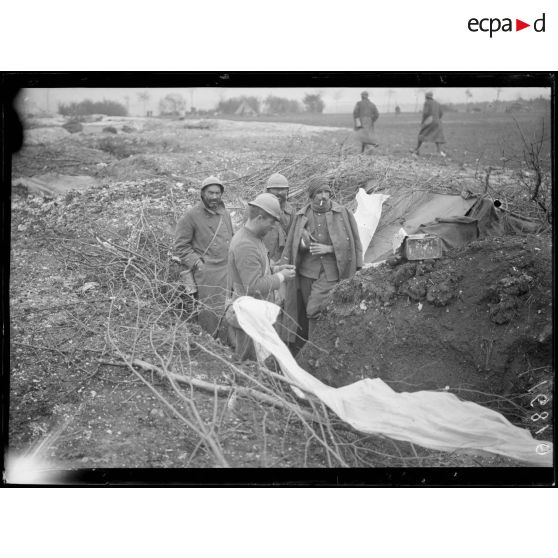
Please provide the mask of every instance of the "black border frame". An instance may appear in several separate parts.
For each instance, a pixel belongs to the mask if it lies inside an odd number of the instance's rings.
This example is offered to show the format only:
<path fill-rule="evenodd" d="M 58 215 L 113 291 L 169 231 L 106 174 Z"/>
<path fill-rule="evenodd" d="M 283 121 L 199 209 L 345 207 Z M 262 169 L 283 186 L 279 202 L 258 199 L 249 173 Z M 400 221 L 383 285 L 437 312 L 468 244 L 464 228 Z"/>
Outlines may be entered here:
<path fill-rule="evenodd" d="M 551 87 L 551 136 L 553 193 L 556 185 L 556 72 L 505 72 L 501 71 L 465 72 L 405 71 L 391 72 L 366 71 L 360 72 L 256 72 L 252 71 L 192 72 L 96 72 L 0 72 L 0 142 L 2 202 L 1 275 L 2 290 L 0 304 L 3 331 L 1 348 L 2 382 L 0 391 L 2 451 L 0 463 L 4 472 L 4 455 L 8 446 L 9 396 L 9 302 L 8 293 L 9 277 L 11 202 L 11 141 L 17 145 L 18 123 L 10 118 L 10 110 L 19 89 L 38 87 L 58 88 L 99 87 L 139 88 L 174 87 L 295 87 L 306 88 L 341 87 L 521 87 Z M 124 469 L 84 469 L 52 471 L 50 486 L 255 486 L 343 486 L 355 487 L 376 486 L 380 487 L 437 486 L 525 486 L 552 486 L 556 484 L 556 449 L 553 468 L 524 467 L 510 468 L 426 468 L 354 469 Z M 555 231 L 553 227 L 553 255 L 555 247 Z M 556 409 L 553 397 L 554 417 Z"/>

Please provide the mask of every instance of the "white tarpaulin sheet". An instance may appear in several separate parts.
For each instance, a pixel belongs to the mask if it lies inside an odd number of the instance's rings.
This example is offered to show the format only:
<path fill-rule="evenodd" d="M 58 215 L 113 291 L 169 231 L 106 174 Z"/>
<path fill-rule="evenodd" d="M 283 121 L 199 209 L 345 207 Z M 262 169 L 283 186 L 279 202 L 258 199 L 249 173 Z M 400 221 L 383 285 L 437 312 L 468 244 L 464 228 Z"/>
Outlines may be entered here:
<path fill-rule="evenodd" d="M 363 255 L 367 250 L 369 245 L 378 225 L 382 212 L 382 205 L 389 197 L 389 195 L 383 194 L 367 194 L 364 189 L 359 188 L 356 198 L 357 202 L 357 208 L 354 213 L 354 217 L 356 222 L 362 247 Z"/>
<path fill-rule="evenodd" d="M 370 434 L 379 434 L 398 440 L 410 442 L 435 450 L 452 451 L 486 452 L 499 454 L 535 465 L 552 466 L 553 444 L 534 439 L 528 430 L 514 426 L 500 413 L 472 402 L 463 401 L 453 394 L 445 392 L 422 391 L 411 393 L 397 393 L 380 379 L 365 379 L 340 388 L 329 387 L 298 366 L 294 358 L 273 327 L 280 309 L 275 304 L 245 296 L 237 299 L 233 304 L 239 324 L 254 341 L 260 355 L 273 354 L 286 377 L 297 384 L 304 391 L 312 394 L 322 401 L 343 420 L 358 430 Z"/>

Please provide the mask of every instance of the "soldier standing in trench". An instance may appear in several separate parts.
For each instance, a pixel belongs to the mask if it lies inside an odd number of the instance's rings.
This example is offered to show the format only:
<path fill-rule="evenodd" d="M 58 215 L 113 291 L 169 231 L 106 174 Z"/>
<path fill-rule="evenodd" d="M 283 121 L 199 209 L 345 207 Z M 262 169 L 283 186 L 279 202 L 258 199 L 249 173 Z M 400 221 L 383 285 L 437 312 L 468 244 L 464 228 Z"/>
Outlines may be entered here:
<path fill-rule="evenodd" d="M 308 183 L 309 202 L 296 213 L 287 240 L 281 263 L 295 265 L 297 270 L 295 282 L 286 283 L 286 295 L 282 326 L 283 340 L 289 344 L 294 353 L 302 346 L 300 341 L 311 337 L 318 318 L 331 291 L 340 280 L 351 278 L 363 265 L 362 248 L 356 223 L 353 215 L 347 209 L 331 199 L 331 188 L 325 179 L 315 178 Z"/>
<path fill-rule="evenodd" d="M 227 291 L 227 266 L 229 246 L 233 235 L 231 218 L 222 201 L 224 186 L 221 180 L 213 175 L 203 180 L 200 191 L 201 201 L 187 212 L 177 223 L 175 235 L 174 253 L 187 268 L 192 271 L 197 288 L 199 308 L 198 321 L 202 328 L 213 335 L 217 335 L 224 343 L 227 339 L 227 329 L 225 325 L 220 327 Z"/>
<path fill-rule="evenodd" d="M 277 197 L 280 204 L 280 220 L 275 222 L 271 230 L 265 236 L 263 240 L 268 250 L 272 266 L 280 261 L 285 245 L 287 236 L 294 216 L 294 209 L 287 199 L 289 189 L 288 180 L 282 174 L 276 173 L 269 177 L 266 184 L 266 192 L 270 193 Z"/>
<path fill-rule="evenodd" d="M 251 296 L 257 299 L 275 301 L 275 293 L 284 281 L 291 282 L 295 275 L 294 266 L 286 264 L 271 266 L 267 248 L 263 240 L 268 233 L 281 218 L 281 208 L 278 199 L 270 193 L 261 193 L 248 204 L 248 219 L 241 229 L 236 232 L 231 242 L 228 258 L 228 271 L 230 284 L 232 288 L 232 300 L 241 296 Z M 230 328 L 235 350 L 235 358 L 240 361 L 249 359 L 254 360 L 256 356 L 253 342 L 237 323 L 230 305 L 225 316 Z"/>

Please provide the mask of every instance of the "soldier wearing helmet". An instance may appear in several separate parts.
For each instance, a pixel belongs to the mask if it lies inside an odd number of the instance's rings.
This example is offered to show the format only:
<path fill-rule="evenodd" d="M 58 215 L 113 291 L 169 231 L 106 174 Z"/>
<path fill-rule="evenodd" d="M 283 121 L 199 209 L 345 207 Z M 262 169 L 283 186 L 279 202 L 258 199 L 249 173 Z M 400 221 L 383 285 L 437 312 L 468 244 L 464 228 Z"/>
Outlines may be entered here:
<path fill-rule="evenodd" d="M 233 233 L 231 218 L 222 201 L 224 186 L 222 181 L 213 175 L 203 181 L 200 188 L 201 201 L 185 213 L 177 223 L 175 234 L 174 254 L 186 268 L 192 271 L 196 283 L 200 310 L 198 320 L 203 329 L 226 340 L 226 327 L 221 332 L 217 331 L 224 309 L 227 285 L 227 268 L 228 252 Z"/>
<path fill-rule="evenodd" d="M 430 142 L 435 143 L 437 152 L 442 157 L 446 157 L 445 151 L 441 150 L 445 140 L 442 122 L 443 110 L 440 104 L 434 99 L 432 90 L 425 93 L 425 100 L 423 108 L 421 124 L 416 148 L 410 152 L 417 157 L 424 142 Z"/>
<path fill-rule="evenodd" d="M 361 153 L 364 153 L 367 145 L 378 146 L 374 136 L 374 123 L 379 117 L 379 112 L 375 104 L 369 100 L 369 94 L 366 90 L 361 93 L 361 100 L 357 102 L 353 110 L 354 126 L 356 131 L 357 137 L 361 144 Z"/>
<path fill-rule="evenodd" d="M 289 185 L 286 177 L 276 172 L 268 178 L 266 185 L 266 192 L 270 193 L 276 196 L 279 201 L 281 211 L 279 220 L 275 222 L 272 228 L 266 235 L 263 240 L 268 250 L 271 262 L 274 263 L 279 262 L 284 248 L 288 232 L 293 219 L 294 209 L 287 199 L 289 189 Z"/>
<path fill-rule="evenodd" d="M 262 193 L 248 203 L 248 218 L 243 227 L 236 232 L 230 244 L 228 263 L 228 271 L 233 300 L 241 296 L 250 296 L 259 299 L 275 301 L 275 293 L 284 282 L 293 279 L 295 275 L 295 269 L 294 265 L 271 266 L 268 251 L 263 240 L 276 223 L 281 219 L 281 207 L 278 198 L 270 193 Z M 235 356 L 240 360 L 255 359 L 254 347 L 250 337 L 236 324 L 228 311 L 227 320 L 231 327 L 231 335 L 235 348 Z"/>

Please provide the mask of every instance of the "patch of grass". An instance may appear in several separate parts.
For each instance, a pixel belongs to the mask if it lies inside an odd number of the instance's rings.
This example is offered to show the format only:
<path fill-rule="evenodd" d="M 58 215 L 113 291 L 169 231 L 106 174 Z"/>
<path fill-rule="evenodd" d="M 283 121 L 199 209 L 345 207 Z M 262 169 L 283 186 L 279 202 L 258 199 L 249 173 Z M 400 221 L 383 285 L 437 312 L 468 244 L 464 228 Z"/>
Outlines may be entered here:
<path fill-rule="evenodd" d="M 544 120 L 546 130 L 550 130 L 550 112 L 515 114 L 499 113 L 446 113 L 443 118 L 446 141 L 446 152 L 455 162 L 469 165 L 518 166 L 520 162 L 515 160 L 523 152 L 523 145 L 514 120 L 514 116 L 527 136 L 531 136 L 540 126 L 540 121 Z M 409 150 L 415 146 L 421 118 L 420 113 L 401 113 L 400 115 L 390 114 L 381 114 L 375 126 L 377 137 L 380 144 L 379 153 L 399 156 L 408 154 Z M 302 113 L 296 114 L 271 116 L 265 115 L 253 117 L 227 116 L 218 117 L 238 121 L 275 122 L 295 123 L 306 125 L 346 128 L 348 133 L 353 127 L 352 114 L 320 114 Z M 545 139 L 541 158 L 545 168 L 550 169 L 550 156 L 551 150 L 550 133 Z M 426 145 L 423 151 L 424 155 L 434 154 L 435 149 Z"/>

